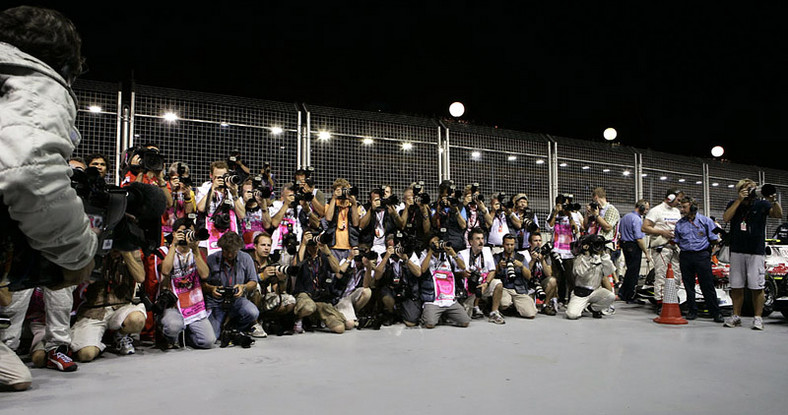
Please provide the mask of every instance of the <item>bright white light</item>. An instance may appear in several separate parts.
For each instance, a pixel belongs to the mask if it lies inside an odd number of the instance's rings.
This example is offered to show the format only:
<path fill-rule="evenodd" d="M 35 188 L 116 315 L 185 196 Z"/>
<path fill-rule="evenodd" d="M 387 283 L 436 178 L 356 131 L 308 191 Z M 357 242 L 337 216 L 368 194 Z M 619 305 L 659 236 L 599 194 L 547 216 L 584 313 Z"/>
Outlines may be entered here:
<path fill-rule="evenodd" d="M 610 141 L 614 140 L 617 136 L 617 131 L 613 128 L 608 128 L 604 130 L 603 135 L 606 140 Z"/>
<path fill-rule="evenodd" d="M 733 188 L 736 186 L 732 184 L 730 184 L 729 183 L 728 188 Z"/>
<path fill-rule="evenodd" d="M 569 164 L 565 163 L 560 163 L 559 166 L 561 167 L 565 167 Z"/>
<path fill-rule="evenodd" d="M 402 150 L 407 151 L 408 151 L 412 150 L 413 146 L 413 144 L 408 142 L 402 144 Z"/>
<path fill-rule="evenodd" d="M 583 165 L 582 170 L 586 170 L 590 169 L 590 166 L 584 166 Z"/>
<path fill-rule="evenodd" d="M 544 160 L 538 159 L 540 160 L 536 160 L 536 164 L 544 164 Z"/>
<path fill-rule="evenodd" d="M 272 127 L 271 129 L 271 133 L 274 135 L 278 135 L 283 133 L 283 129 L 280 127 Z"/>
<path fill-rule="evenodd" d="M 102 110 L 101 106 L 93 105 L 88 107 L 88 110 L 93 113 L 100 113 Z"/>
<path fill-rule="evenodd" d="M 721 157 L 724 153 L 724 148 L 720 146 L 716 146 L 711 149 L 711 153 L 713 157 Z"/>
<path fill-rule="evenodd" d="M 662 176 L 658 179 L 665 181 L 663 180 L 667 180 L 667 177 L 665 176 Z"/>
<path fill-rule="evenodd" d="M 225 122 L 221 122 L 220 125 L 220 126 L 224 128 L 229 127 L 229 123 Z"/>
<path fill-rule="evenodd" d="M 695 185 L 696 184 L 701 184 L 704 182 L 700 181 L 696 181 Z"/>
<path fill-rule="evenodd" d="M 173 112 L 168 112 L 163 115 L 164 120 L 169 122 L 173 122 L 178 120 L 178 115 Z"/>
<path fill-rule="evenodd" d="M 623 173 L 624 176 L 629 176 L 631 174 L 630 171 L 625 170 Z"/>
<path fill-rule="evenodd" d="M 455 102 L 450 105 L 449 110 L 450 114 L 454 117 L 460 117 L 464 114 L 465 110 L 465 108 L 463 104 L 459 102 Z"/>
<path fill-rule="evenodd" d="M 682 178 L 683 179 L 679 179 L 678 182 L 683 183 L 686 181 L 686 180 Z"/>
<path fill-rule="evenodd" d="M 713 185 L 711 186 L 715 187 L 719 186 L 719 183 L 715 183 L 717 182 L 711 184 Z"/>
<path fill-rule="evenodd" d="M 517 160 L 517 156 L 508 156 L 508 161 L 513 161 Z"/>
<path fill-rule="evenodd" d="M 611 172 L 609 171 L 611 170 L 606 168 L 602 170 L 604 174 L 605 173 Z"/>
<path fill-rule="evenodd" d="M 367 145 L 372 145 L 374 142 L 375 141 L 371 138 L 364 138 L 362 141 L 363 144 L 369 146 Z"/>
<path fill-rule="evenodd" d="M 646 177 L 649 175 L 645 173 L 644 173 L 640 175 L 642 176 L 640 177 Z"/>
<path fill-rule="evenodd" d="M 329 132 L 325 131 L 320 131 L 318 134 L 318 139 L 323 141 L 328 140 L 331 138 L 331 134 Z"/>
<path fill-rule="evenodd" d="M 475 151 L 471 153 L 471 157 L 474 159 L 478 159 L 481 158 L 481 152 L 477 151 Z"/>

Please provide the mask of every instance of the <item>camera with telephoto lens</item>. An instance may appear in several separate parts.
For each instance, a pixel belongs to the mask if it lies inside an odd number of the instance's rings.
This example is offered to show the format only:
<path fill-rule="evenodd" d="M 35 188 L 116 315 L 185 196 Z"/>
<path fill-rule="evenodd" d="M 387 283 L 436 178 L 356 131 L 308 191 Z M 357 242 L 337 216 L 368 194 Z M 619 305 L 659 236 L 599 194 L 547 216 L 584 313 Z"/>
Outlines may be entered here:
<path fill-rule="evenodd" d="M 210 219 L 218 230 L 223 231 L 230 229 L 232 221 L 232 217 L 230 213 L 234 209 L 234 204 L 229 198 L 225 198 L 222 202 L 218 207 Z"/>
<path fill-rule="evenodd" d="M 506 193 L 502 192 L 496 195 L 496 199 L 501 203 L 502 208 L 510 210 L 514 208 L 514 203 L 511 199 Z"/>
<path fill-rule="evenodd" d="M 190 188 L 194 186 L 194 182 L 193 181 L 188 173 L 189 169 L 187 164 L 180 162 L 176 162 L 176 169 L 179 180 L 182 184 Z"/>
<path fill-rule="evenodd" d="M 381 199 L 381 206 L 387 206 L 385 207 L 391 206 L 395 207 L 399 205 L 401 203 L 396 195 L 392 195 L 387 198 Z"/>
<path fill-rule="evenodd" d="M 227 160 L 227 163 L 230 170 L 235 170 L 239 164 L 242 164 L 241 157 L 241 152 L 238 150 L 232 150 Z"/>
<path fill-rule="evenodd" d="M 252 179 L 252 185 L 253 191 L 255 196 L 264 199 L 269 199 L 272 194 L 272 189 L 270 185 L 266 179 L 263 175 L 255 175 Z"/>
<path fill-rule="evenodd" d="M 516 277 L 516 273 L 513 258 L 510 257 L 506 260 L 505 269 L 506 278 L 511 281 L 515 279 Z"/>
<path fill-rule="evenodd" d="M 470 190 L 474 201 L 478 201 L 483 203 L 485 199 L 483 195 L 477 192 L 479 192 L 480 187 L 479 183 L 472 183 L 470 186 Z"/>
<path fill-rule="evenodd" d="M 768 198 L 776 194 L 777 190 L 775 186 L 771 184 L 763 184 L 762 186 L 750 187 L 748 195 L 749 198 L 757 198 L 759 193 L 762 198 Z"/>
<path fill-rule="evenodd" d="M 232 344 L 233 345 L 241 346 L 243 348 L 250 348 L 253 343 L 254 345 L 254 340 L 248 335 L 239 331 L 240 330 L 234 329 L 226 329 L 222 330 L 220 337 L 220 348 L 225 348 Z"/>
<path fill-rule="evenodd" d="M 179 241 L 178 245 L 187 245 L 191 241 L 201 241 L 208 240 L 210 236 L 209 231 L 204 228 L 200 228 L 195 231 L 191 229 L 186 229 L 179 232 L 184 235 L 184 239 Z"/>
<path fill-rule="evenodd" d="M 445 252 L 447 248 L 452 248 L 452 243 L 449 241 L 440 240 L 433 244 L 433 250 L 439 253 Z"/>
<path fill-rule="evenodd" d="M 301 186 L 296 186 L 293 187 L 295 201 L 298 202 L 303 201 L 310 202 L 312 201 L 314 197 L 313 193 L 309 192 L 305 192 Z"/>
<path fill-rule="evenodd" d="M 298 249 L 298 241 L 297 237 L 293 231 L 293 227 L 292 223 L 287 223 L 286 227 L 287 233 L 283 236 L 282 241 L 282 245 L 288 254 L 295 255 Z"/>
<path fill-rule="evenodd" d="M 522 226 L 530 233 L 536 232 L 539 228 L 537 224 L 533 220 L 534 214 L 532 210 L 528 207 L 526 207 L 523 212 Z"/>
<path fill-rule="evenodd" d="M 561 194 L 556 197 L 555 201 L 556 205 L 562 205 L 562 210 L 567 212 L 574 211 L 579 211 L 581 207 L 579 203 L 573 203 L 573 194 Z"/>
<path fill-rule="evenodd" d="M 540 281 L 535 280 L 537 279 L 532 279 L 530 283 L 533 285 L 534 295 L 535 298 L 540 300 L 543 301 L 546 299 L 546 293 L 543 288 Z"/>
<path fill-rule="evenodd" d="M 563 260 L 558 252 L 554 251 L 552 243 L 547 242 L 535 251 L 540 253 L 542 256 L 551 258 L 552 263 L 558 266 L 562 270 L 564 269 Z"/>
<path fill-rule="evenodd" d="M 242 183 L 241 177 L 239 175 L 231 173 L 225 173 L 222 177 L 222 178 L 224 182 L 224 186 L 225 188 L 228 184 L 239 185 Z"/>
<path fill-rule="evenodd" d="M 231 286 L 221 286 L 221 285 L 216 288 L 217 293 L 220 295 L 220 305 L 224 308 L 229 309 L 235 301 L 235 288 Z"/>
<path fill-rule="evenodd" d="M 152 310 L 155 315 L 162 315 L 166 309 L 172 308 L 177 304 L 178 298 L 173 292 L 167 289 L 163 289 L 152 306 Z"/>
<path fill-rule="evenodd" d="M 367 259 L 374 265 L 377 260 L 378 260 L 379 256 L 377 252 L 370 250 L 366 251 L 361 252 L 355 256 L 354 255 L 354 260 L 360 262 L 361 262 L 363 258 Z"/>
<path fill-rule="evenodd" d="M 357 198 L 359 193 L 358 187 L 352 186 L 348 188 L 343 188 L 341 191 L 341 195 L 337 197 L 340 199 L 347 199 L 352 196 Z"/>

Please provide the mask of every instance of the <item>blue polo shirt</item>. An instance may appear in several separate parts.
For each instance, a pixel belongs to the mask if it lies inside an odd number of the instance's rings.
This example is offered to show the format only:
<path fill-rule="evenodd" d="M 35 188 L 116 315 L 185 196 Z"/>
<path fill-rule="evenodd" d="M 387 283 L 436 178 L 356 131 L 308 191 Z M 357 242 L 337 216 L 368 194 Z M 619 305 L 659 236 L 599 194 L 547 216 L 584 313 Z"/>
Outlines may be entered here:
<path fill-rule="evenodd" d="M 683 217 L 676 223 L 674 240 L 682 251 L 700 251 L 708 249 L 710 245 L 709 240 L 719 240 L 719 236 L 711 232 L 715 227 L 714 222 L 707 217 L 697 212 L 695 218 L 692 222 L 687 217 Z"/>
<path fill-rule="evenodd" d="M 250 255 L 243 251 L 239 251 L 234 265 L 230 266 L 223 259 L 221 251 L 209 255 L 206 262 L 210 271 L 210 275 L 208 280 L 210 284 L 214 284 L 219 281 L 221 286 L 228 287 L 240 284 L 245 284 L 252 280 L 256 282 L 260 279 L 256 272 L 254 261 Z M 219 300 L 210 295 L 206 295 L 205 298 L 206 305 L 211 308 L 218 306 Z"/>
<path fill-rule="evenodd" d="M 619 222 L 619 230 L 622 241 L 633 242 L 639 239 L 643 239 L 645 235 L 642 231 L 643 219 L 638 211 L 634 211 L 625 215 Z"/>

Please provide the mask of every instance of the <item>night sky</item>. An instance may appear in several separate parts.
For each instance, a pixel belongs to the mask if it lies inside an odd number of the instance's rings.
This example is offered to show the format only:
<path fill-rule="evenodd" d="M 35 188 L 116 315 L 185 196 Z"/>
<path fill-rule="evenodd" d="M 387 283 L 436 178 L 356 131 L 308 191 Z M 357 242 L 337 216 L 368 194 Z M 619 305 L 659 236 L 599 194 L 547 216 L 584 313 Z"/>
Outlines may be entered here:
<path fill-rule="evenodd" d="M 74 21 L 83 37 L 83 51 L 90 69 L 84 79 L 116 82 L 133 80 L 142 84 L 265 99 L 433 117 L 448 117 L 448 104 L 459 99 L 468 109 L 463 118 L 475 124 L 599 141 L 605 128 L 616 127 L 620 144 L 709 158 L 711 146 L 722 145 L 732 162 L 788 169 L 782 161 L 788 129 L 788 86 L 785 78 L 787 57 L 778 2 L 772 7 L 712 2 L 562 2 L 448 2 L 412 1 L 307 3 L 266 1 L 252 5 L 230 2 L 211 2 L 209 8 L 187 3 L 105 2 L 96 7 L 83 2 L 26 2 L 56 8 Z"/>

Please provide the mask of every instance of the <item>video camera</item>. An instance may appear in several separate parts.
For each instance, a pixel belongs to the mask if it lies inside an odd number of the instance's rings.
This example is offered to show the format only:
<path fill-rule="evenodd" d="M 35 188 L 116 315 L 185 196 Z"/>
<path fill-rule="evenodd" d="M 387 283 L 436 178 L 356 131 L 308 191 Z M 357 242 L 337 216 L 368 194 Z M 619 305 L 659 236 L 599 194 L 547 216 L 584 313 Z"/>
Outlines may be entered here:
<path fill-rule="evenodd" d="M 164 160 L 157 148 L 150 148 L 140 145 L 138 145 L 125 150 L 121 167 L 124 175 L 128 170 L 135 174 L 143 173 L 148 171 L 157 172 L 161 172 L 164 168 Z M 132 164 L 132 163 L 136 156 L 139 160 L 139 164 Z"/>
<path fill-rule="evenodd" d="M 775 186 L 771 184 L 765 184 L 756 187 L 752 187 L 749 189 L 748 198 L 757 198 L 759 193 L 762 198 L 768 198 L 776 194 L 777 190 Z"/>
<path fill-rule="evenodd" d="M 71 184 L 83 202 L 84 209 L 93 228 L 99 229 L 99 239 L 94 276 L 100 276 L 102 272 L 100 266 L 104 263 L 103 258 L 111 249 L 130 251 L 141 249 L 146 256 L 154 253 L 160 245 L 161 237 L 161 217 L 166 208 L 166 199 L 164 193 L 156 186 L 134 182 L 123 188 L 107 185 L 95 167 L 90 167 L 84 171 L 77 169 L 73 170 Z M 0 229 L 5 230 L 0 237 L 0 262 L 6 264 L 9 291 L 16 291 L 41 286 L 55 285 L 63 281 L 62 269 L 44 258 L 40 253 L 31 248 L 16 222 L 11 219 L 7 207 L 0 204 Z"/>
<path fill-rule="evenodd" d="M 606 244 L 612 242 L 599 235 L 593 234 L 595 235 L 585 235 L 579 238 L 578 240 L 571 243 L 571 250 L 574 255 L 577 256 L 581 255 L 587 252 L 592 255 L 596 255 L 604 253 L 606 249 Z"/>

